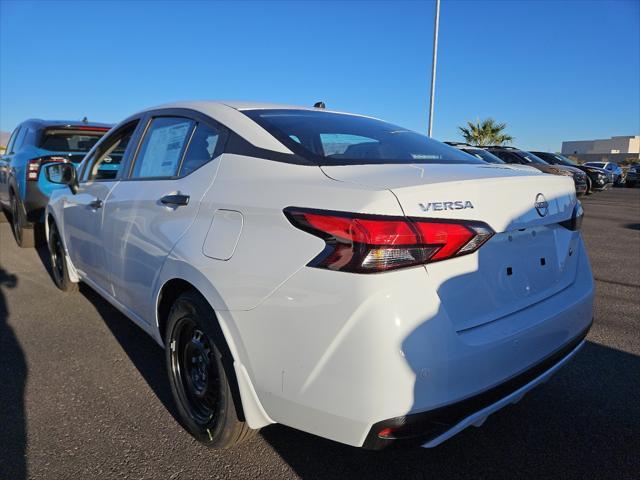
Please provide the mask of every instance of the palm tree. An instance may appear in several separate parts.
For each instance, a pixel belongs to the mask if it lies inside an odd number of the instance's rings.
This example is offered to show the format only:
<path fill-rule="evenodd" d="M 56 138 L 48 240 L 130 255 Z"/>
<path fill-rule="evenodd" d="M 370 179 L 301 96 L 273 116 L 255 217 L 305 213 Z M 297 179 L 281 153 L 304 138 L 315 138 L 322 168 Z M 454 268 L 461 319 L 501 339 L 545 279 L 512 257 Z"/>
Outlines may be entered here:
<path fill-rule="evenodd" d="M 490 117 L 481 121 L 471 122 L 467 122 L 468 127 L 457 127 L 467 143 L 479 146 L 496 145 L 500 145 L 513 142 L 514 137 L 502 132 L 506 129 L 506 123 L 498 123 Z"/>

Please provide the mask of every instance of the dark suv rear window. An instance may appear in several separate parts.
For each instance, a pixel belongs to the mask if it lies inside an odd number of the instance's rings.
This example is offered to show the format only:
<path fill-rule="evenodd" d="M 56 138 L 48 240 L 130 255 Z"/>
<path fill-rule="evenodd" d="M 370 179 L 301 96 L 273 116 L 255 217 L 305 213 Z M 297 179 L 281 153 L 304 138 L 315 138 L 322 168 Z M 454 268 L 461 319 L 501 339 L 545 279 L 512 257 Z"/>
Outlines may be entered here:
<path fill-rule="evenodd" d="M 78 152 L 87 153 L 107 131 L 96 131 L 47 130 L 42 135 L 39 147 L 54 152 Z"/>
<path fill-rule="evenodd" d="M 469 156 L 449 146 L 412 131 L 378 120 L 361 116 L 309 110 L 298 110 L 279 109 L 275 110 L 250 110 L 242 112 L 270 133 L 293 152 L 321 165 L 377 164 L 382 163 L 446 163 L 485 164 L 482 160 Z"/>

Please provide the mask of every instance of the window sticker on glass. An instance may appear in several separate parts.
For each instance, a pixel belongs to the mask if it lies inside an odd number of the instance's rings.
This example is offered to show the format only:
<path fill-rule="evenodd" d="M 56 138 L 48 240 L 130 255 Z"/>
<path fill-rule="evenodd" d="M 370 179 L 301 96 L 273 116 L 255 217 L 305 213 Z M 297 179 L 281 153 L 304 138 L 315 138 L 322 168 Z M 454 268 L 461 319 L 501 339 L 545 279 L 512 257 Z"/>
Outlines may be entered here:
<path fill-rule="evenodd" d="M 150 133 L 150 134 L 138 176 L 143 177 L 163 177 L 175 175 L 180 158 L 181 153 L 190 127 L 190 122 L 186 121 L 154 129 Z"/>

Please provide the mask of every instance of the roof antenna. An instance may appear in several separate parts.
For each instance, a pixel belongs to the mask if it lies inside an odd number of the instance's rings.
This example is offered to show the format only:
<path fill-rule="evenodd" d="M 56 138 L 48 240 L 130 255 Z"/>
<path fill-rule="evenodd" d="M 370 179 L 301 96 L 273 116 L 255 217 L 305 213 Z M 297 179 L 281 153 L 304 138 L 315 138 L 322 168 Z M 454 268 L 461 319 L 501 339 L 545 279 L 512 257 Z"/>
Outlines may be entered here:
<path fill-rule="evenodd" d="M 84 116 L 82 120 L 82 122 L 86 124 L 87 122 L 88 124 L 88 120 L 87 116 Z"/>
<path fill-rule="evenodd" d="M 322 101 L 318 101 L 313 105 L 315 109 L 316 108 L 321 109 L 325 109 L 326 107 L 325 103 Z"/>

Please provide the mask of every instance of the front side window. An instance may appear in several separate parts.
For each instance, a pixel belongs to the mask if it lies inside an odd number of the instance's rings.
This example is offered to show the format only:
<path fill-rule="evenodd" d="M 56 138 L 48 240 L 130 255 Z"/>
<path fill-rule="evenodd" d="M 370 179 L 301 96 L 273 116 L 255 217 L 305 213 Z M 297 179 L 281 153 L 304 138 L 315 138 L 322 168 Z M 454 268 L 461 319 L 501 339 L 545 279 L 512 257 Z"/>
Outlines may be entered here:
<path fill-rule="evenodd" d="M 193 122 L 187 118 L 165 117 L 157 117 L 152 120 L 146 132 L 139 152 L 135 161 L 131 178 L 150 178 L 173 177 L 177 175 L 178 170 L 182 156 L 193 126 Z"/>
<path fill-rule="evenodd" d="M 196 127 L 181 165 L 179 175 L 182 176 L 187 175 L 211 160 L 221 153 L 221 132 L 219 129 L 200 123 Z"/>
<path fill-rule="evenodd" d="M 88 160 L 90 165 L 87 180 L 113 180 L 117 178 L 122 167 L 125 154 L 130 141 L 136 128 L 138 120 L 126 125 L 109 136 L 97 149 Z"/>
<path fill-rule="evenodd" d="M 308 110 L 275 109 L 277 110 L 248 110 L 243 112 L 270 133 L 293 152 L 319 165 L 339 165 L 389 163 L 474 163 L 483 164 L 482 160 L 467 155 L 456 149 L 409 130 L 375 119 L 354 115 Z"/>

